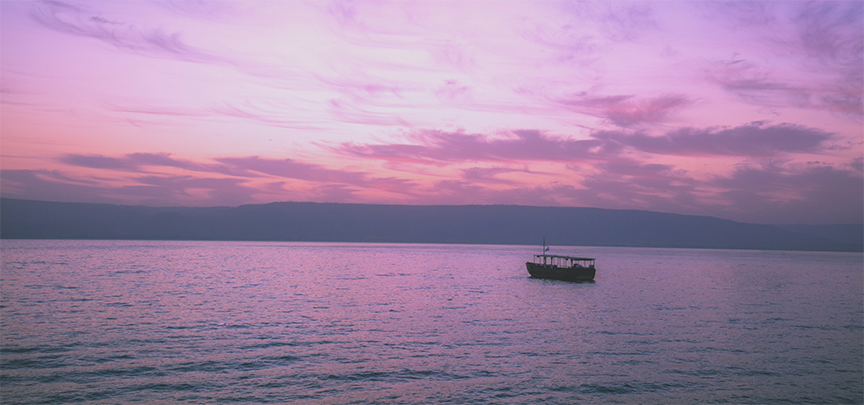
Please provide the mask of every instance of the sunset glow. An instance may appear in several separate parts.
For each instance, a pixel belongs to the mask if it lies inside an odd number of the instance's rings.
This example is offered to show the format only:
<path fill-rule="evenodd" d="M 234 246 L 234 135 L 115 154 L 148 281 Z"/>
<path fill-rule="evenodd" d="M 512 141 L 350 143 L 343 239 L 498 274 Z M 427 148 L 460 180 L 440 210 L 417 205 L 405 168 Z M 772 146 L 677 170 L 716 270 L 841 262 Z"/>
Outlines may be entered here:
<path fill-rule="evenodd" d="M 404 204 L 505 204 L 635 209 L 712 216 L 753 223 L 864 223 L 864 2 L 674 2 L 420 1 L 249 2 L 195 1 L 4 1 L 0 3 L 2 196 L 11 198 L 167 206 L 213 206 L 292 201 Z"/>

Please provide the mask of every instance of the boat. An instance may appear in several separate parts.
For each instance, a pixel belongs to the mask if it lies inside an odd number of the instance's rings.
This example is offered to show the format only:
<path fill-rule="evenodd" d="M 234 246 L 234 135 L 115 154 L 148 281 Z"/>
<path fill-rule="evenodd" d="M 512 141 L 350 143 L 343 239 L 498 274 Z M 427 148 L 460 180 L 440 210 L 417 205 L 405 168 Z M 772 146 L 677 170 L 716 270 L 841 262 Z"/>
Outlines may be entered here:
<path fill-rule="evenodd" d="M 595 276 L 595 259 L 591 258 L 567 256 L 546 254 L 548 250 L 545 245 L 545 238 L 544 240 L 543 254 L 534 255 L 534 262 L 526 262 L 526 266 L 530 275 L 535 278 L 582 282 L 593 281 Z"/>

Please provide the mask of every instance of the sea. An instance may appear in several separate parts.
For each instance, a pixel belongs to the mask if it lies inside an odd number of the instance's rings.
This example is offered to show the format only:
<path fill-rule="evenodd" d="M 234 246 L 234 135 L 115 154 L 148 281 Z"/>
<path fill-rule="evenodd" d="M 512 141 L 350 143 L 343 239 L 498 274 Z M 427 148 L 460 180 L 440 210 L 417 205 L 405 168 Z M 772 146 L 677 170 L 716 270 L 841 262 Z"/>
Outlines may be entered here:
<path fill-rule="evenodd" d="M 23 240 L 2 240 L 2 272 L 0 276 L 0 402 L 7 404 L 72 403 L 323 403 L 642 404 L 861 404 L 864 400 L 864 267 L 860 253 L 551 246 L 549 253 L 597 258 L 595 282 L 579 283 L 532 279 L 524 264 L 542 251 L 540 246 L 262 242 Z"/>

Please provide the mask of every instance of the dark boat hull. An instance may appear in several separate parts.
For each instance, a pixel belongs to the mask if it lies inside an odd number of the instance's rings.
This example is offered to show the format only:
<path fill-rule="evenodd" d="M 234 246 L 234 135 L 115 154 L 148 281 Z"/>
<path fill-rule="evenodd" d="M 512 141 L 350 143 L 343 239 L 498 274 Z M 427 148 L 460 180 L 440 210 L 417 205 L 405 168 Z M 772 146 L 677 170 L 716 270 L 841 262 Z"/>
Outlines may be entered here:
<path fill-rule="evenodd" d="M 573 268 L 561 268 L 557 266 L 537 264 L 527 261 L 526 266 L 529 273 L 532 277 L 536 278 L 583 282 L 588 281 L 593 281 L 595 274 L 595 269 L 587 267 Z"/>

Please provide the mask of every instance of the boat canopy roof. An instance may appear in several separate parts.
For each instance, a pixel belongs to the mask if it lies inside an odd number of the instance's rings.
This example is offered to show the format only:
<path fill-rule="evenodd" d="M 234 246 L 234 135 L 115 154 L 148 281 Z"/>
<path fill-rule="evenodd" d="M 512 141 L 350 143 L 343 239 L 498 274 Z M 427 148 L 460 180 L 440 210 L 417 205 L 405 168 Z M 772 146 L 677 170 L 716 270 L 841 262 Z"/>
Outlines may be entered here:
<path fill-rule="evenodd" d="M 593 261 L 596 259 L 592 258 L 575 257 L 569 256 L 541 254 L 539 255 L 535 255 L 535 257 L 540 258 L 542 257 L 553 258 L 565 259 L 577 261 Z"/>

